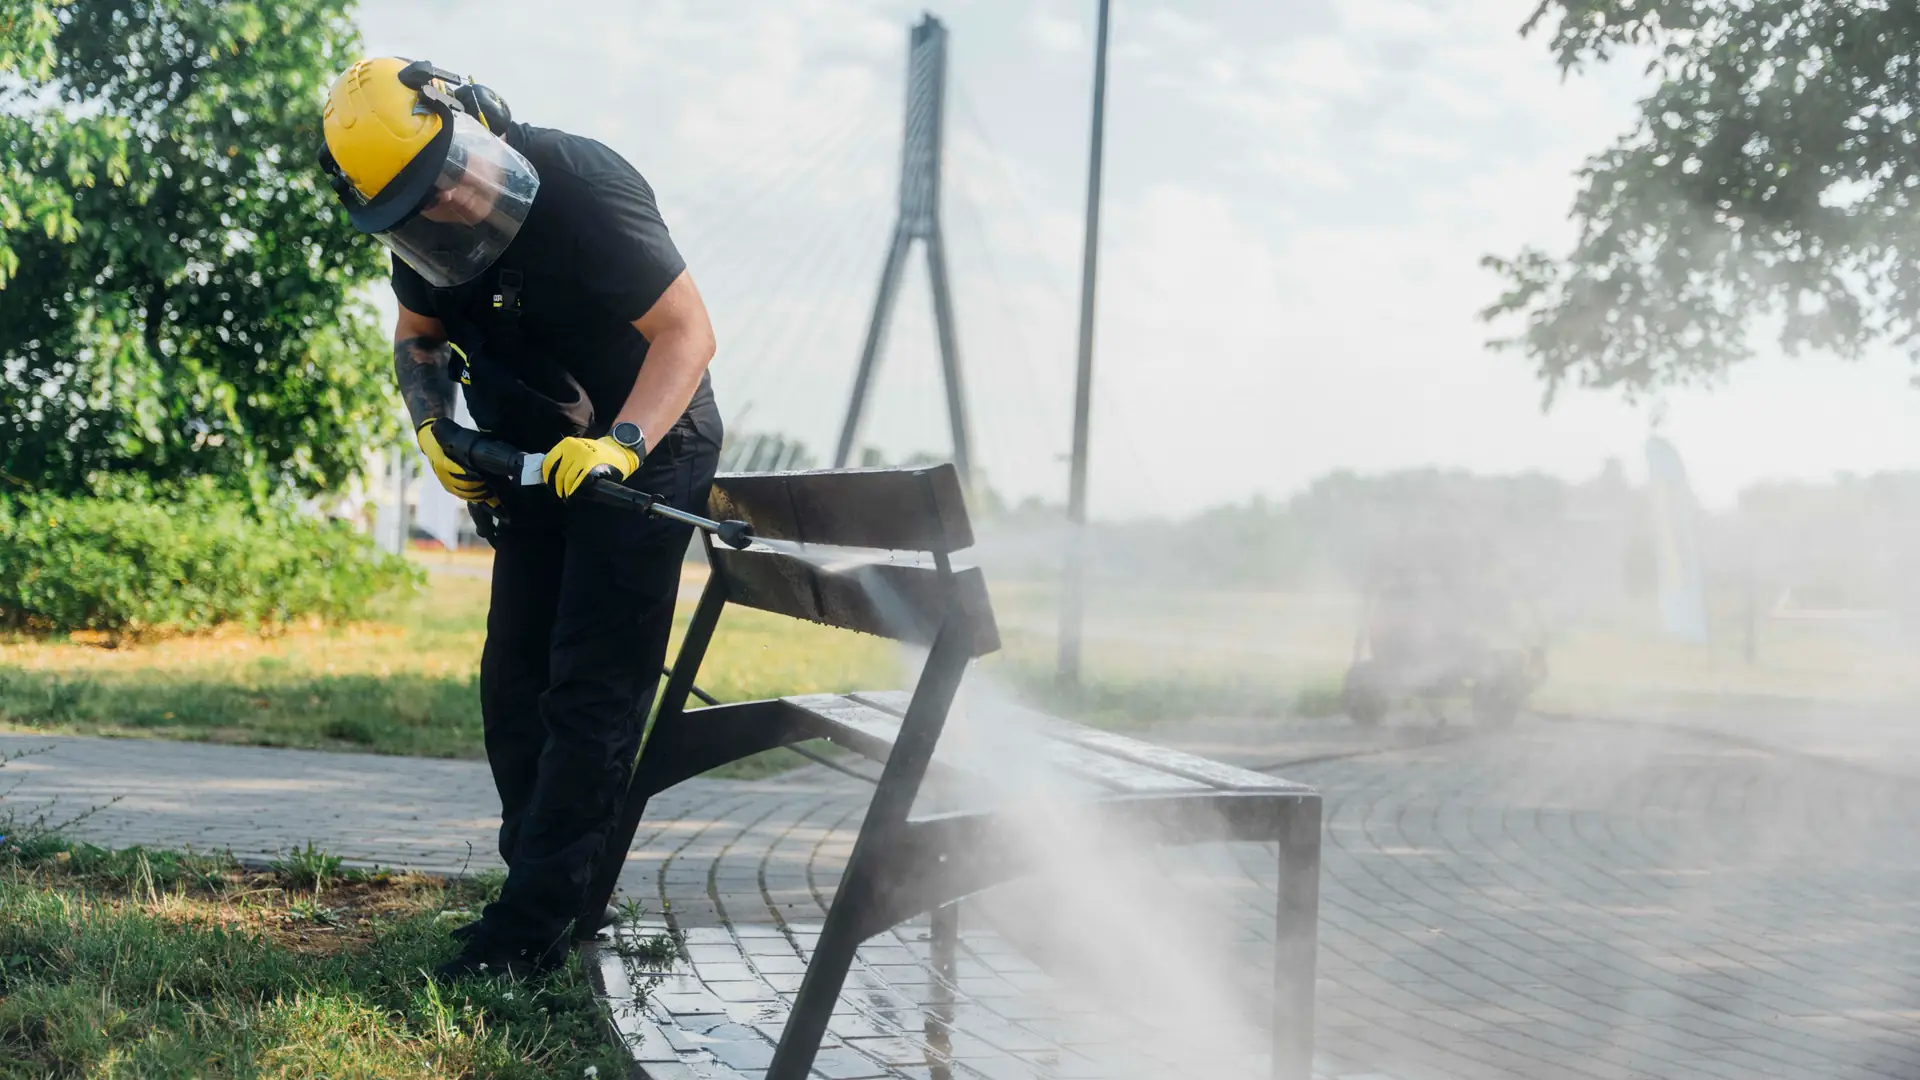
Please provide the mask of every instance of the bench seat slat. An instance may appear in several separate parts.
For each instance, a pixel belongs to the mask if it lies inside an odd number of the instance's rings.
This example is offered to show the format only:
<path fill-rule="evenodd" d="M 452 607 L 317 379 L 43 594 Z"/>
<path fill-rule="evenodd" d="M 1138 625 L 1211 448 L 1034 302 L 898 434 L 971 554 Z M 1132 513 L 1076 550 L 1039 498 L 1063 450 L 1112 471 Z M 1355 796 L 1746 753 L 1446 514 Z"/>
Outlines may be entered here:
<path fill-rule="evenodd" d="M 1221 763 L 1181 751 L 1089 727 L 1033 711 L 1009 706 L 1012 711 L 1024 715 L 1034 727 L 1044 730 L 1048 735 L 1096 754 L 1127 762 L 1131 768 L 1183 779 L 1190 783 L 1186 790 L 1203 787 L 1227 791 L 1306 791 L 1305 786 L 1277 777 Z M 858 692 L 851 697 L 900 716 L 910 696 L 902 691 Z"/>
<path fill-rule="evenodd" d="M 1080 788 L 1079 794 L 1091 798 L 1113 793 L 1141 794 L 1184 793 L 1206 790 L 1204 786 L 1183 778 L 1159 773 L 1095 754 L 1053 739 L 1045 739 L 1034 750 L 1066 786 Z M 825 721 L 829 726 L 847 731 L 850 737 L 842 741 L 853 749 L 883 762 L 886 756 L 872 752 L 877 745 L 889 749 L 901 726 L 901 714 L 861 701 L 858 696 L 812 695 L 783 699 Z M 989 782 L 989 775 L 1005 773 L 1004 765 L 965 751 L 963 741 L 945 741 L 932 766 L 946 784 L 958 783 L 962 790 L 991 790 L 999 785 Z"/>
<path fill-rule="evenodd" d="M 818 694 L 783 698 L 781 703 L 809 714 L 819 735 L 881 764 L 886 763 L 897 740 L 902 721 L 897 717 L 840 695 Z M 965 802 L 960 793 L 979 790 L 986 785 L 985 776 L 943 758 L 929 763 L 928 786 L 922 792 L 931 798 L 929 808 L 950 809 Z"/>
<path fill-rule="evenodd" d="M 1106 791 L 1129 794 L 1189 794 L 1209 790 L 1211 786 L 1196 779 L 1083 748 L 1062 736 L 1063 721 L 1026 710 L 1013 710 L 1031 721 L 1030 727 L 1040 735 L 1033 750 L 1044 755 L 1046 764 L 1066 774 L 1089 782 Z M 903 716 L 911 696 L 899 691 L 857 692 L 852 698 L 898 716 Z M 964 734 L 949 728 L 948 739 L 956 740 Z M 951 748 L 955 743 L 948 741 L 942 747 Z"/>
<path fill-rule="evenodd" d="M 851 696 L 823 694 L 782 698 L 785 703 L 813 715 L 841 744 L 884 764 L 903 724 L 904 702 L 900 713 L 885 710 Z M 966 753 L 953 753 L 953 743 L 942 743 L 942 750 L 930 765 L 930 777 L 940 789 L 939 798 L 943 803 L 997 789 L 988 776 L 996 769 L 994 763 Z M 1095 798 L 1118 789 L 1055 762 L 1064 780 L 1080 797 Z M 1047 748 L 1051 755 L 1062 749 L 1072 753 L 1072 748 L 1051 742 Z"/>
<path fill-rule="evenodd" d="M 879 763 L 885 764 L 898 735 L 900 722 L 897 718 L 839 695 L 829 694 L 817 694 L 783 698 L 785 702 L 827 722 L 840 735 L 834 741 Z"/>
<path fill-rule="evenodd" d="M 1225 791 L 1310 791 L 1308 787 L 1285 779 L 1215 761 L 1182 751 L 1079 725 L 1069 725 L 1066 737 L 1086 748 L 1195 780 Z"/>

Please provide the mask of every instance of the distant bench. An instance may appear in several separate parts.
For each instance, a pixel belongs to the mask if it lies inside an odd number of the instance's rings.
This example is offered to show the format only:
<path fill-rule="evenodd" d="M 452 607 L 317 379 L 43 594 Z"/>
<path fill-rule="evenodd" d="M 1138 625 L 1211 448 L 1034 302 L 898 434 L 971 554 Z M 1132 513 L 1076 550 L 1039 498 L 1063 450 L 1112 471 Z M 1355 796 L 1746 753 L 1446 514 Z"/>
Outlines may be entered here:
<path fill-rule="evenodd" d="M 967 809 L 909 818 L 925 780 L 962 790 L 983 788 L 967 762 L 932 761 L 967 664 L 1000 647 L 997 628 L 981 570 L 953 567 L 951 555 L 972 546 L 973 537 L 956 471 L 946 465 L 908 470 L 850 470 L 723 476 L 715 483 L 711 516 L 747 520 L 766 544 L 739 551 L 705 541 L 712 572 L 661 696 L 657 718 L 637 762 L 626 802 L 584 910 L 598 913 L 609 902 L 647 802 L 654 795 L 701 773 L 764 750 L 822 738 L 885 765 L 767 1074 L 767 1080 L 800 1080 L 807 1076 L 860 943 L 921 913 L 934 912 L 935 949 L 950 955 L 958 921 L 937 914 L 945 905 L 986 888 L 1038 871 L 1018 805 Z M 1276 842 L 1280 849 L 1273 1074 L 1276 1080 L 1308 1080 L 1312 1055 L 1321 801 L 1312 788 L 1046 716 L 1035 721 L 1038 752 L 1060 790 L 1082 797 L 1096 826 L 1163 845 L 1235 840 Z M 722 611 L 728 602 L 930 648 L 914 690 L 803 696 L 687 709 L 688 697 Z M 805 559 L 780 543 L 808 545 Z"/>

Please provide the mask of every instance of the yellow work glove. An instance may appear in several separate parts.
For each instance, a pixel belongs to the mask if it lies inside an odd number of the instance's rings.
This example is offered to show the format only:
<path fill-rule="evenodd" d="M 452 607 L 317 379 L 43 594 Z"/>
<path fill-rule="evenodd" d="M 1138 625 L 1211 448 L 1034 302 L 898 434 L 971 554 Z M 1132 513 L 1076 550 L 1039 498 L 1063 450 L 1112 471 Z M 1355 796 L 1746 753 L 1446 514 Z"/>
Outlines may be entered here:
<path fill-rule="evenodd" d="M 467 502 L 494 502 L 482 478 L 464 468 L 449 458 L 433 432 L 431 419 L 416 428 L 417 441 L 444 489 L 455 496 Z"/>
<path fill-rule="evenodd" d="M 641 460 L 633 451 L 608 436 L 593 440 L 580 437 L 565 438 L 545 455 L 542 465 L 542 478 L 562 500 L 571 497 L 597 468 L 605 466 L 623 480 L 638 468 Z"/>

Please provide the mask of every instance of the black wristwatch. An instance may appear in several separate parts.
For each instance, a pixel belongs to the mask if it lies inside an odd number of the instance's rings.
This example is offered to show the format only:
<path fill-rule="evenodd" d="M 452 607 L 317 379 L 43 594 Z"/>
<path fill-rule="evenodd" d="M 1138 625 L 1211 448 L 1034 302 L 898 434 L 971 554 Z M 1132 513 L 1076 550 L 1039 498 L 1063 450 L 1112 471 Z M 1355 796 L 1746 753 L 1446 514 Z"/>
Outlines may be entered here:
<path fill-rule="evenodd" d="M 609 434 L 616 443 L 633 451 L 638 458 L 644 459 L 647 452 L 644 433 L 638 425 L 629 421 L 621 421 L 613 425 Z"/>

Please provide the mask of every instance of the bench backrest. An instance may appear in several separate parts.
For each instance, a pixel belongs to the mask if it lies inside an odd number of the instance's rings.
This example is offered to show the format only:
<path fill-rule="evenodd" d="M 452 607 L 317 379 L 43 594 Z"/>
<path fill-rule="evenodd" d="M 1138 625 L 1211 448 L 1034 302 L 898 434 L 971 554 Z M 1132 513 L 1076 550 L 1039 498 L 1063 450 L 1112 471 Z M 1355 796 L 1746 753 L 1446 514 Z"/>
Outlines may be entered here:
<path fill-rule="evenodd" d="M 923 645 L 950 621 L 966 636 L 972 655 L 985 655 L 1000 645 L 983 574 L 976 568 L 954 569 L 949 556 L 972 545 L 973 535 L 958 474 L 950 463 L 923 468 L 842 470 L 724 475 L 716 478 L 708 509 L 714 518 L 747 520 L 763 543 L 741 551 L 708 543 L 712 570 L 724 582 L 728 601 L 814 622 Z"/>
<path fill-rule="evenodd" d="M 806 544 L 950 554 L 973 546 L 974 540 L 957 471 L 950 463 L 921 468 L 821 470 L 777 473 L 724 474 L 716 479 L 709 505 L 714 518 L 747 520 L 760 537 Z"/>

